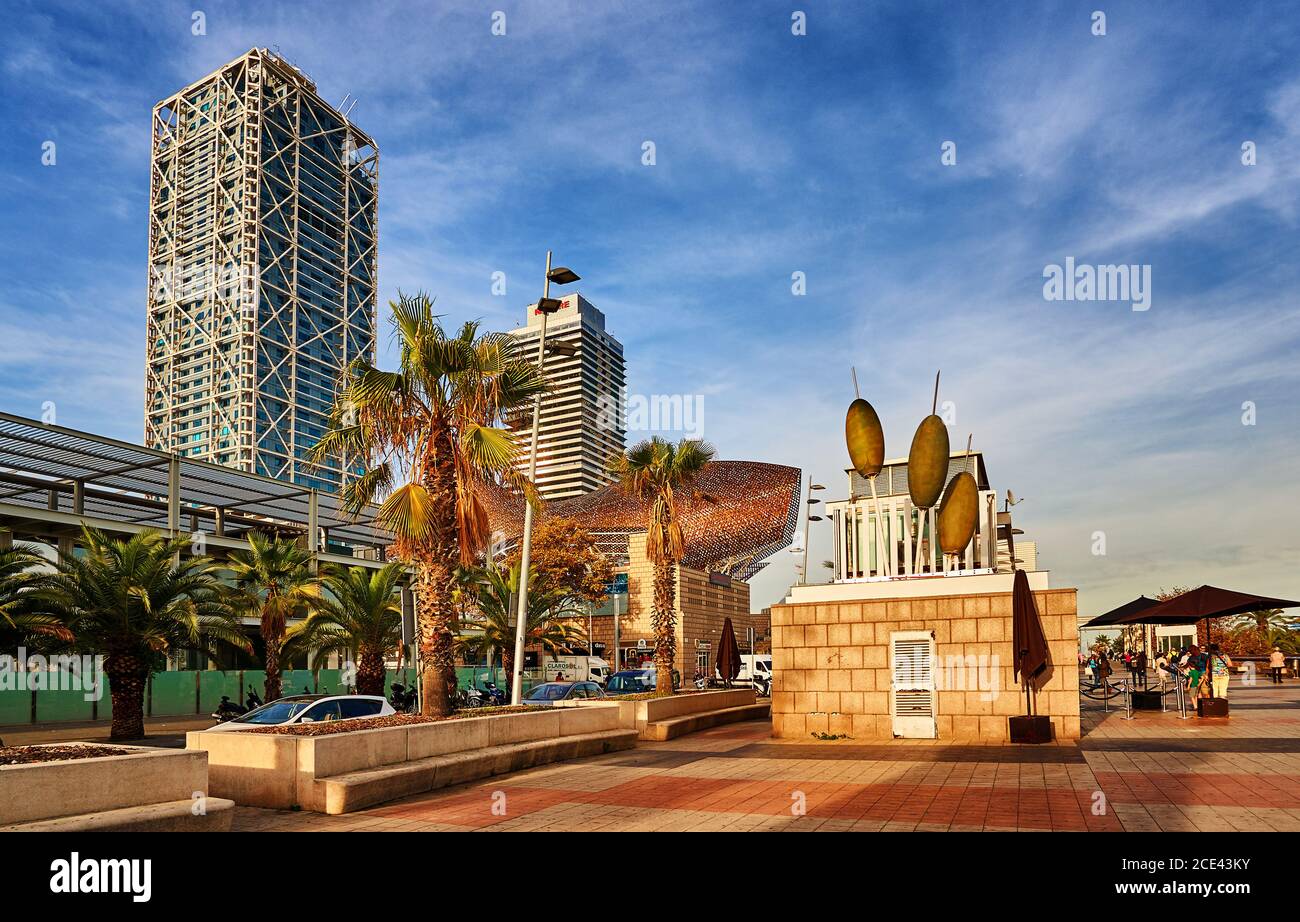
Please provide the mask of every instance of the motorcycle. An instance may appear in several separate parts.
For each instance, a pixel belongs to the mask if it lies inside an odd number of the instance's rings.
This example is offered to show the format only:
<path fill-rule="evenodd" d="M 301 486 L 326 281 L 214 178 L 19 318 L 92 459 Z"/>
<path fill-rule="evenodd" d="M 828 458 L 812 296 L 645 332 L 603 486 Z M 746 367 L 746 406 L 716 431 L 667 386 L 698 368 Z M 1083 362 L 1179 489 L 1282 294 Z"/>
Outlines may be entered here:
<path fill-rule="evenodd" d="M 771 696 L 771 679 L 761 675 L 755 675 L 751 681 L 757 697 L 766 698 Z"/>
<path fill-rule="evenodd" d="M 504 706 L 508 704 L 508 700 L 505 692 L 494 683 L 489 681 L 485 685 L 483 693 L 487 701 L 481 706 Z"/>
<path fill-rule="evenodd" d="M 472 685 L 470 687 L 458 690 L 456 697 L 456 705 L 459 709 L 476 708 L 485 706 L 486 700 L 486 696 Z"/>
<path fill-rule="evenodd" d="M 210 715 L 218 724 L 225 722 L 246 713 L 247 709 L 230 700 L 228 696 L 222 696 L 220 702 L 214 712 Z"/>
<path fill-rule="evenodd" d="M 263 701 L 254 690 L 250 689 L 247 694 L 246 707 L 246 711 L 250 711 L 263 705 Z"/>
<path fill-rule="evenodd" d="M 417 698 L 417 691 L 414 686 L 408 687 L 400 683 L 393 683 L 390 692 L 390 703 L 397 713 L 415 713 Z"/>

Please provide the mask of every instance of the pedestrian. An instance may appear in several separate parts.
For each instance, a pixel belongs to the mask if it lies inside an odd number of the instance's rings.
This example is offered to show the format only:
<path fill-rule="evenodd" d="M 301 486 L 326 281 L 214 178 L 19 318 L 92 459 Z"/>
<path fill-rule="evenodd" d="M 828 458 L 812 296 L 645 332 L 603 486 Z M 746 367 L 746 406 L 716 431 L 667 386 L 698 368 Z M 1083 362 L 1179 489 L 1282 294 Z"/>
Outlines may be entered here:
<path fill-rule="evenodd" d="M 1146 652 L 1141 650 L 1135 658 L 1135 673 L 1137 680 L 1141 687 L 1145 689 L 1147 685 L 1147 668 L 1148 666 Z"/>
<path fill-rule="evenodd" d="M 1204 661 L 1198 645 L 1193 644 L 1189 649 L 1186 658 L 1187 691 L 1189 696 L 1191 706 L 1195 707 L 1197 699 L 1201 696 L 1201 682 L 1204 675 Z"/>
<path fill-rule="evenodd" d="M 1208 661 L 1208 671 L 1211 678 L 1212 693 L 1214 698 L 1227 698 L 1230 671 L 1234 664 L 1230 657 L 1220 651 L 1219 645 L 1212 642 L 1209 646 Z"/>
<path fill-rule="evenodd" d="M 1285 658 L 1278 647 L 1274 647 L 1270 655 L 1269 664 L 1272 682 L 1274 684 L 1282 684 L 1282 674 L 1285 667 Z"/>
<path fill-rule="evenodd" d="M 1162 691 L 1166 680 L 1169 675 L 1169 663 L 1166 650 L 1162 650 L 1157 653 L 1154 666 Z"/>

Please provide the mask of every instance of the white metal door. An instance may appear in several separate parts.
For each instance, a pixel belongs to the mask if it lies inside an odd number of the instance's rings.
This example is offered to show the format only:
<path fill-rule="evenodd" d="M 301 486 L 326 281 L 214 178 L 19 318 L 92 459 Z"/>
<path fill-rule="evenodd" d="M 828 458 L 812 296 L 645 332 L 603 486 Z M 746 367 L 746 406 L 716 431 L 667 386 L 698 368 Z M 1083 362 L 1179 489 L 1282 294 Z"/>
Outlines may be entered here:
<path fill-rule="evenodd" d="M 936 737 L 935 707 L 936 693 L 933 667 L 935 655 L 934 638 L 929 631 L 904 631 L 890 633 L 891 673 L 890 701 L 893 732 L 895 737 L 932 739 Z"/>

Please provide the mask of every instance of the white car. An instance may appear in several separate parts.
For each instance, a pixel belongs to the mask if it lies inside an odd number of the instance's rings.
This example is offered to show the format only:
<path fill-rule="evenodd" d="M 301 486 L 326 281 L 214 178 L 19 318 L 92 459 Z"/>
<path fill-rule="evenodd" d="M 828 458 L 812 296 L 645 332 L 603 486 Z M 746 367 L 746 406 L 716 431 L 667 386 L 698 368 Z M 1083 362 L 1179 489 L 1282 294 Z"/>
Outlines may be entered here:
<path fill-rule="evenodd" d="M 220 732 L 246 730 L 267 726 L 277 726 L 356 719 L 395 714 L 394 708 L 382 696 L 344 695 L 292 695 L 275 700 L 210 728 L 209 732 Z"/>

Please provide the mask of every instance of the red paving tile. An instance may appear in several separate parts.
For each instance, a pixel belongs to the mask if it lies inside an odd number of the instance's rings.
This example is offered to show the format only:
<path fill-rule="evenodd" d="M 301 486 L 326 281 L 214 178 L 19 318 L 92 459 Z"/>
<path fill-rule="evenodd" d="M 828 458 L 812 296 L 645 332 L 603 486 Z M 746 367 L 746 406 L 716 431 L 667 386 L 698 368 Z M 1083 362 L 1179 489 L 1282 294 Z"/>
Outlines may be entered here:
<path fill-rule="evenodd" d="M 1293 776 L 1258 774 L 1193 773 L 1173 773 L 1147 774 L 1139 772 L 1117 772 L 1097 771 L 1095 775 L 1100 786 L 1112 801 L 1119 803 L 1163 804 L 1276 808 L 1300 808 L 1300 778 Z"/>
<path fill-rule="evenodd" d="M 368 815 L 393 819 L 454 825 L 472 828 L 482 828 L 500 823 L 563 803 L 573 802 L 572 792 L 554 789 L 521 787 L 483 786 L 456 795 L 446 796 L 423 802 L 403 803 L 367 811 Z M 505 795 L 503 815 L 493 815 L 494 795 L 498 791 Z"/>

